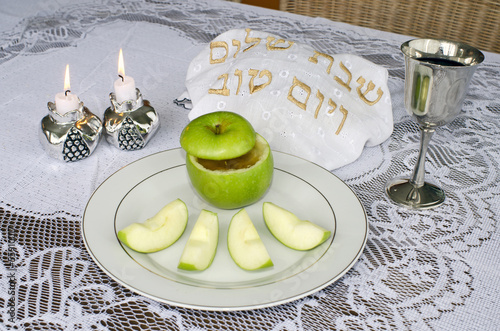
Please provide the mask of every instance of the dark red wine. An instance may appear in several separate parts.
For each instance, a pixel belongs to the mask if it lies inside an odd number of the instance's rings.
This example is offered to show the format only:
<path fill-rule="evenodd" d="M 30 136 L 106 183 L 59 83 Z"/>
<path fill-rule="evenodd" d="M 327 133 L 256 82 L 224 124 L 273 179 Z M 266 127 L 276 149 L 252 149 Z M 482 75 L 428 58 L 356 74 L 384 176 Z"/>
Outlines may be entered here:
<path fill-rule="evenodd" d="M 441 58 L 430 58 L 423 57 L 417 59 L 422 62 L 426 62 L 431 64 L 435 64 L 443 66 L 465 66 L 464 64 L 457 61 Z"/>

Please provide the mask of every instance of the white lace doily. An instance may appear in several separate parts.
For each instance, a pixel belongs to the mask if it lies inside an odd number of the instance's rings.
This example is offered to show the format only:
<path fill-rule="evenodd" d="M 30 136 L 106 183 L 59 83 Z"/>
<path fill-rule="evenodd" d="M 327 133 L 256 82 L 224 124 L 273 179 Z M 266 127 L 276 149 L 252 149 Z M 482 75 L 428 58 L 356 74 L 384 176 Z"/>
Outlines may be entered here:
<path fill-rule="evenodd" d="M 384 184 L 389 178 L 411 173 L 419 145 L 419 130 L 403 108 L 404 65 L 399 46 L 407 38 L 299 16 L 218 1 L 97 1 L 72 4 L 46 0 L 24 7 L 24 0 L 0 7 L 0 79 L 2 128 L 0 133 L 0 241 L 2 256 L 0 267 L 0 330 L 9 330 L 319 330 L 494 330 L 498 328 L 500 304 L 498 220 L 500 216 L 500 149 L 498 143 L 500 136 L 500 55 L 488 54 L 474 76 L 462 113 L 454 122 L 437 130 L 431 143 L 427 165 L 427 178 L 440 184 L 448 195 L 443 207 L 427 211 L 412 211 L 397 207 L 384 196 Z M 92 260 L 85 249 L 80 232 L 81 215 L 91 194 L 107 177 L 128 163 L 158 151 L 179 147 L 178 136 L 188 120 L 188 111 L 172 103 L 184 90 L 184 80 L 189 63 L 209 41 L 221 33 L 234 28 L 250 28 L 269 32 L 303 43 L 328 54 L 356 54 L 388 69 L 395 126 L 392 136 L 380 146 L 366 148 L 356 161 L 333 172 L 354 190 L 365 207 L 371 225 L 367 246 L 358 263 L 338 282 L 307 298 L 277 307 L 245 312 L 206 312 L 179 308 L 158 303 L 127 290 L 104 274 Z M 144 97 L 160 112 L 161 129 L 143 150 L 124 153 L 103 141 L 89 159 L 70 164 L 51 159 L 41 148 L 37 133 L 39 122 L 47 113 L 46 103 L 62 90 L 64 65 L 71 64 L 72 89 L 93 112 L 100 116 L 109 105 L 108 95 L 116 78 L 116 60 L 120 46 L 124 49 L 127 74 L 133 76 Z M 11 322 L 9 313 L 13 308 L 16 314 Z"/>

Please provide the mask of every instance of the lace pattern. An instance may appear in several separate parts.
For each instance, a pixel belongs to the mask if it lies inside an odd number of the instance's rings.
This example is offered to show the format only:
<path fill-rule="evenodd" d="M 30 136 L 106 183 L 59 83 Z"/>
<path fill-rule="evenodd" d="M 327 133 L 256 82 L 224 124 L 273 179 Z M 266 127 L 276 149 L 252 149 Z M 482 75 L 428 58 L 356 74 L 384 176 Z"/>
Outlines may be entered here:
<path fill-rule="evenodd" d="M 172 103 L 177 91 L 168 94 L 161 100 L 170 113 L 161 114 L 165 130 L 143 150 L 127 154 L 102 146 L 94 155 L 70 168 L 45 158 L 38 149 L 36 136 L 2 132 L 0 191 L 0 330 L 125 330 L 148 329 L 177 330 L 454 330 L 493 330 L 497 328 L 500 297 L 498 249 L 499 241 L 497 221 L 500 215 L 499 157 L 500 113 L 499 93 L 500 57 L 489 53 L 474 77 L 462 113 L 454 122 L 437 130 L 431 143 L 427 165 L 427 178 L 440 183 L 447 193 L 447 200 L 441 208 L 428 211 L 411 211 L 394 206 L 382 193 L 387 179 L 411 173 L 419 147 L 418 127 L 405 112 L 403 105 L 404 65 L 399 46 L 406 37 L 370 31 L 326 21 L 215 1 L 121 1 L 117 0 L 65 5 L 57 9 L 47 1 L 41 3 L 40 13 L 21 19 L 17 25 L 0 33 L 0 64 L 12 78 L 13 62 L 29 57 L 33 61 L 56 55 L 63 49 L 76 47 L 93 37 L 92 30 L 114 24 L 122 28 L 142 22 L 161 32 L 172 31 L 196 50 L 224 31 L 235 28 L 249 28 L 271 32 L 331 54 L 349 53 L 359 55 L 388 69 L 395 124 L 391 138 L 379 146 L 366 148 L 358 161 L 333 171 L 354 190 L 364 205 L 371 226 L 366 249 L 358 263 L 339 281 L 314 295 L 285 305 L 246 312 L 206 312 L 168 306 L 133 293 L 106 276 L 92 260 L 85 249 L 80 232 L 80 222 L 85 203 L 94 189 L 113 172 L 136 159 L 161 150 L 178 147 L 177 137 L 187 120 L 187 110 Z M 30 128 L 36 120 L 22 117 L 11 109 L 24 109 L 18 97 L 0 105 L 5 127 Z M 16 86 L 1 80 L 0 90 L 20 94 L 22 75 Z M 185 77 L 179 70 L 174 78 L 179 86 Z M 161 73 L 162 82 L 169 82 L 169 72 Z M 11 306 L 15 311 L 15 319 L 9 320 Z M 74 182 L 84 183 L 75 191 Z M 71 178 L 72 184 L 60 179 Z"/>

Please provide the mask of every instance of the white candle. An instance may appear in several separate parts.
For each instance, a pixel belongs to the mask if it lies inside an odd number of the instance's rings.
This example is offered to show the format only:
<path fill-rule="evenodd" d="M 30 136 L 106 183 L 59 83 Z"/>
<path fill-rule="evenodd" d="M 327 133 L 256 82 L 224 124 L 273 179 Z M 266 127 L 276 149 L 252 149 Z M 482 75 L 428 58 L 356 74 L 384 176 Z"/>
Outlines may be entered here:
<path fill-rule="evenodd" d="M 133 78 L 125 75 L 123 56 L 122 49 L 120 49 L 118 65 L 118 73 L 120 77 L 114 82 L 114 90 L 116 101 L 119 103 L 129 100 L 136 100 L 136 89 L 135 82 Z"/>
<path fill-rule="evenodd" d="M 75 95 L 70 93 L 70 82 L 69 69 L 69 65 L 67 65 L 66 68 L 64 86 L 64 92 L 56 94 L 55 99 L 56 110 L 59 114 L 63 115 L 70 111 L 74 110 L 79 108 L 79 104 L 80 102 L 79 98 Z"/>

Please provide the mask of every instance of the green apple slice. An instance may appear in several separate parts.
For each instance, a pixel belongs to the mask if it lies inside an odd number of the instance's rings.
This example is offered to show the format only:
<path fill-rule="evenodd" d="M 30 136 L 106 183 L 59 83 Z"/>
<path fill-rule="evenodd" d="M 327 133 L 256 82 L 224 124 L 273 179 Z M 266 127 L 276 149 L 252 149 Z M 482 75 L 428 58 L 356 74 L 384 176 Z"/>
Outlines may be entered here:
<path fill-rule="evenodd" d="M 243 269 L 248 270 L 255 270 L 273 266 L 273 263 L 254 225 L 245 209 L 242 209 L 234 215 L 230 223 L 227 236 L 227 241 L 229 253 L 236 264 Z"/>
<path fill-rule="evenodd" d="M 124 244 L 130 248 L 138 252 L 145 253 L 157 252 L 168 247 L 178 240 L 183 233 L 186 227 L 188 218 L 188 211 L 184 202 L 180 199 L 176 199 L 165 206 L 154 216 L 141 223 L 134 223 L 126 227 L 118 232 L 118 239 Z"/>
<path fill-rule="evenodd" d="M 270 202 L 265 202 L 263 205 L 263 217 L 268 228 L 276 239 L 286 246 L 296 250 L 309 250 L 316 247 L 327 240 L 330 236 L 331 232 L 309 221 L 299 219 L 296 215 L 289 211 Z"/>
<path fill-rule="evenodd" d="M 218 217 L 217 214 L 206 210 L 202 210 L 193 228 L 185 246 L 178 265 L 178 269 L 188 270 L 192 271 L 193 270 L 201 271 L 206 269 L 211 265 L 216 253 L 218 243 L 219 227 Z"/>

